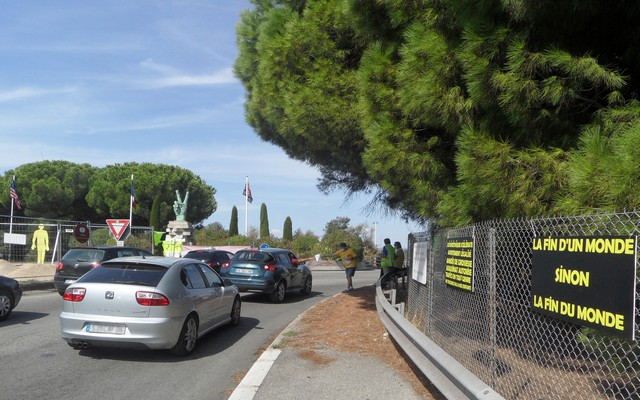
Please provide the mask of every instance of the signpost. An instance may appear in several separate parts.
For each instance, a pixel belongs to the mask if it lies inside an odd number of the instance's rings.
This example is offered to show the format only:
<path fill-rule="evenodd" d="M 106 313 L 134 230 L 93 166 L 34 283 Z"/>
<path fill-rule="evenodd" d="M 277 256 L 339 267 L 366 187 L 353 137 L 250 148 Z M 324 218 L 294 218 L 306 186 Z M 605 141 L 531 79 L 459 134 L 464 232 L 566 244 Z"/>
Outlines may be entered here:
<path fill-rule="evenodd" d="M 79 243 L 83 243 L 87 242 L 90 238 L 90 230 L 87 225 L 86 223 L 79 223 L 74 227 L 73 232 L 75 238 Z"/>

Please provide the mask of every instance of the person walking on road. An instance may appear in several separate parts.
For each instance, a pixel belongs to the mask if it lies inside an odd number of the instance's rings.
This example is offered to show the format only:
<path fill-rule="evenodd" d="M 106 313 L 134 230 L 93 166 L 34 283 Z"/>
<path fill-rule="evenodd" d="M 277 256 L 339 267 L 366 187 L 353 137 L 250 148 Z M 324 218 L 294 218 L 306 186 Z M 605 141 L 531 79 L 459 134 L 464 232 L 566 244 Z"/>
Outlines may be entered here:
<path fill-rule="evenodd" d="M 345 270 L 347 282 L 347 290 L 349 291 L 353 290 L 353 284 L 352 279 L 355 274 L 357 263 L 356 255 L 355 251 L 351 248 L 344 242 L 339 244 L 339 248 L 334 254 L 324 255 L 319 254 L 315 256 L 315 259 L 318 260 L 323 257 L 339 257 Z M 304 262 L 313 259 L 313 257 L 309 258 L 299 259 L 299 262 Z"/>
<path fill-rule="evenodd" d="M 353 290 L 353 286 L 352 279 L 355 274 L 357 261 L 355 251 L 351 248 L 344 242 L 342 242 L 339 249 L 334 253 L 335 256 L 340 258 L 344 268 L 345 268 L 345 272 L 347 281 L 347 290 L 349 291 Z"/>
<path fill-rule="evenodd" d="M 381 266 L 382 270 L 382 274 L 384 275 L 393 271 L 394 269 L 395 250 L 391 243 L 389 238 L 384 238 L 384 246 L 382 250 Z"/>

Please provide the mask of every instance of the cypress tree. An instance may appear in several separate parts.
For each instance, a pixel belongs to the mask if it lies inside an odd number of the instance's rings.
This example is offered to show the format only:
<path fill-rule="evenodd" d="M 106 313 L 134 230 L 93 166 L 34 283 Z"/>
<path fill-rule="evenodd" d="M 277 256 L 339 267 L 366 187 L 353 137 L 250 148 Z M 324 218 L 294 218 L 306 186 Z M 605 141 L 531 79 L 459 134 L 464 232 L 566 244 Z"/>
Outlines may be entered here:
<path fill-rule="evenodd" d="M 238 214 L 237 207 L 233 205 L 231 216 L 229 228 L 229 235 L 230 237 L 239 235 L 238 228 Z"/>
<path fill-rule="evenodd" d="M 262 239 L 269 238 L 270 236 L 269 224 L 268 220 L 267 207 L 265 203 L 262 203 L 261 207 L 260 216 L 260 238 Z"/>
<path fill-rule="evenodd" d="M 287 242 L 288 242 L 292 241 L 293 237 L 292 225 L 292 221 L 290 217 L 289 216 L 285 219 L 284 223 L 283 232 L 283 240 Z"/>
<path fill-rule="evenodd" d="M 159 195 L 155 195 L 153 199 L 152 206 L 150 211 L 149 222 L 150 226 L 154 227 L 154 230 L 159 231 L 161 230 L 159 224 L 160 203 L 160 199 Z"/>

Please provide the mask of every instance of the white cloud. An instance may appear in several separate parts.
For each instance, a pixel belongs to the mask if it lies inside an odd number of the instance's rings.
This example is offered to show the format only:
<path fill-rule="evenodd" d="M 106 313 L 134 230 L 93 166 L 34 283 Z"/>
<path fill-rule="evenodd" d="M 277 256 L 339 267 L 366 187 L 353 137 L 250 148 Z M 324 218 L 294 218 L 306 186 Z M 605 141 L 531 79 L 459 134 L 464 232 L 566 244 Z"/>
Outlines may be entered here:
<path fill-rule="evenodd" d="M 158 78 L 150 79 L 142 82 L 142 87 L 150 89 L 159 89 L 171 87 L 190 86 L 203 86 L 239 83 L 233 74 L 232 67 L 226 67 L 211 74 L 190 75 L 182 72 L 176 68 L 171 66 L 157 63 L 150 58 L 140 63 L 143 68 L 164 75 Z"/>
<path fill-rule="evenodd" d="M 31 87 L 18 87 L 20 88 L 9 89 L 11 90 L 0 91 L 0 103 L 10 102 L 15 101 L 53 95 L 57 94 L 68 93 L 75 91 L 75 89 L 69 87 L 65 88 L 57 89 L 47 89 Z"/>

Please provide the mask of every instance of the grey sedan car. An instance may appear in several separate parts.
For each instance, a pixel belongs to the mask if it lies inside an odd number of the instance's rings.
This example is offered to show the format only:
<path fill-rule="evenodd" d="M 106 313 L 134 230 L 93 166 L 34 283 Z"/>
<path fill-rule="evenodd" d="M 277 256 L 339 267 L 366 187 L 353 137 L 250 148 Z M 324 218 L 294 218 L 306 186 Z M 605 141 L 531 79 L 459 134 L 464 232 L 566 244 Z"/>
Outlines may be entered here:
<path fill-rule="evenodd" d="M 71 346 L 78 349 L 94 346 L 151 349 L 169 349 L 176 355 L 188 355 L 194 351 L 197 340 L 209 331 L 226 324 L 236 325 L 240 322 L 241 302 L 238 289 L 229 281 L 223 279 L 211 268 L 198 260 L 154 256 L 150 257 L 127 257 L 111 260 L 90 271 L 65 290 L 60 318 L 62 338 Z"/>

